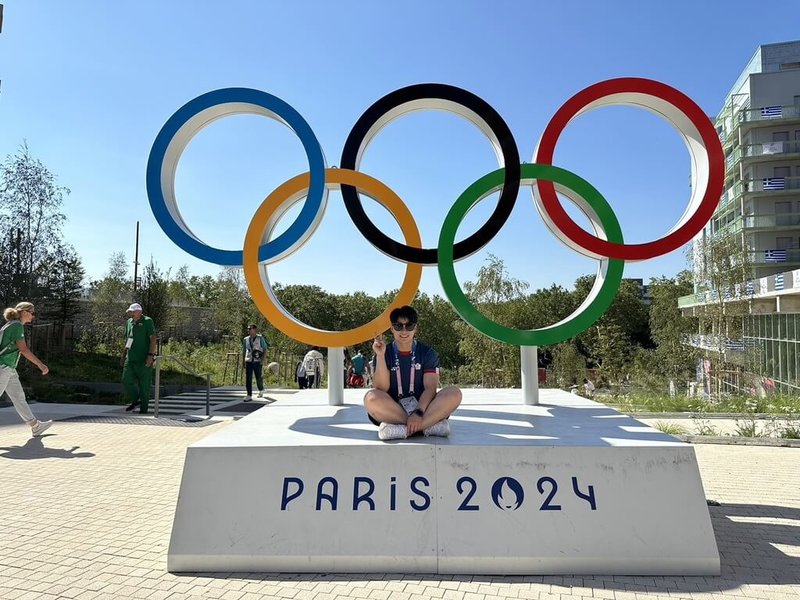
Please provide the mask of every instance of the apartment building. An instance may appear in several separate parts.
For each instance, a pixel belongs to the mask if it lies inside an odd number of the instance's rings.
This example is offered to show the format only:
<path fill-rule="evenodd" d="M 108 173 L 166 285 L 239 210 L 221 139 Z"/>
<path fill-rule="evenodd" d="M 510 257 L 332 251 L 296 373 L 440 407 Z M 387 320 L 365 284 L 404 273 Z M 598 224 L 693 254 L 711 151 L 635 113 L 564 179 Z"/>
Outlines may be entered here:
<path fill-rule="evenodd" d="M 702 332 L 687 342 L 708 352 L 708 360 L 721 361 L 726 365 L 726 386 L 729 391 L 752 391 L 757 384 L 767 382 L 772 390 L 787 393 L 800 393 L 800 208 L 800 40 L 760 46 L 731 88 L 716 119 L 716 124 L 726 157 L 725 187 L 717 210 L 701 236 L 714 240 L 730 235 L 748 255 L 752 270 L 749 282 L 721 290 L 700 290 L 698 284 L 702 279 L 697 273 L 695 294 L 681 298 L 678 303 L 685 314 L 697 314 L 712 302 L 739 303 L 742 322 L 733 336 L 729 331 Z"/>
<path fill-rule="evenodd" d="M 760 46 L 730 91 L 716 121 L 727 160 L 725 189 L 718 209 L 710 223 L 707 235 L 737 235 L 750 254 L 754 279 L 800 267 L 800 41 Z"/>

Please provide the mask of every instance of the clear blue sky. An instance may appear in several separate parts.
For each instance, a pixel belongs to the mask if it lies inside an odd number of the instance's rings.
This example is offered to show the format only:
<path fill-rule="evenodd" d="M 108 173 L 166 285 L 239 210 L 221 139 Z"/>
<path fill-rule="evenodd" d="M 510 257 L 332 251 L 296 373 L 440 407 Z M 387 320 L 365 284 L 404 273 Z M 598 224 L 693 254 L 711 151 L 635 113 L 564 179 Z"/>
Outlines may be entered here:
<path fill-rule="evenodd" d="M 111 252 L 123 251 L 132 263 L 135 222 L 141 221 L 140 262 L 152 257 L 163 270 L 187 264 L 193 274 L 216 274 L 220 268 L 186 255 L 164 235 L 151 214 L 145 191 L 145 166 L 154 138 L 166 120 L 183 104 L 206 91 L 232 86 L 259 88 L 283 99 L 300 112 L 315 131 L 330 165 L 338 165 L 344 140 L 360 114 L 377 99 L 399 87 L 420 82 L 442 82 L 466 88 L 484 98 L 503 116 L 516 138 L 522 160 L 529 161 L 546 123 L 563 102 L 589 84 L 612 77 L 634 76 L 658 79 L 687 93 L 710 115 L 717 114 L 728 90 L 759 44 L 797 39 L 797 20 L 758 10 L 753 2 L 513 2 L 509 1 L 371 2 L 142 1 L 138 2 L 5 0 L 5 20 L 0 40 L 0 157 L 16 152 L 23 140 L 72 192 L 65 201 L 65 237 L 79 251 L 90 279 L 103 277 Z M 628 242 L 643 242 L 664 234 L 682 214 L 689 197 L 689 156 L 678 134 L 656 116 L 634 108 L 610 107 L 583 116 L 569 126 L 556 151 L 556 165 L 575 171 L 598 188 L 615 208 Z M 178 167 L 176 188 L 182 215 L 199 238 L 218 247 L 239 250 L 254 209 L 277 185 L 308 168 L 301 143 L 287 128 L 260 116 L 236 116 L 216 121 L 193 140 Z M 368 150 L 360 168 L 394 188 L 414 213 L 426 246 L 435 246 L 443 219 L 454 199 L 472 182 L 497 166 L 489 141 L 471 124 L 445 112 L 406 115 L 383 130 Z M 374 294 L 400 286 L 404 266 L 375 251 L 351 225 L 337 193 L 330 196 L 329 208 L 319 230 L 301 250 L 269 269 L 273 282 L 315 284 L 337 293 L 361 289 Z M 556 283 L 570 287 L 577 276 L 595 271 L 595 262 L 569 251 L 548 232 L 535 211 L 528 187 L 522 189 L 510 222 L 484 250 L 457 265 L 460 281 L 471 280 L 490 252 L 503 260 L 512 276 L 528 282 L 532 289 Z M 626 277 L 673 275 L 686 266 L 685 252 L 678 250 L 662 258 L 627 265 Z M 471 212 L 460 230 L 460 237 L 474 231 L 494 207 L 489 198 Z M 368 214 L 395 236 L 400 232 L 383 209 L 367 201 Z M 441 294 L 436 267 L 425 268 L 421 290 Z"/>

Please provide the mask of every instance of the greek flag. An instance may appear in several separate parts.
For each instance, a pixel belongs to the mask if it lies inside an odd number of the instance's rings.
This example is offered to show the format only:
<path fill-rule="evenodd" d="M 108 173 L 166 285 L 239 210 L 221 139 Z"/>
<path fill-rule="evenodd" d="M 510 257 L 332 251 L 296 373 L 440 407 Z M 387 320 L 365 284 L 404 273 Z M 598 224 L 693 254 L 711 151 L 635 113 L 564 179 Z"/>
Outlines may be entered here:
<path fill-rule="evenodd" d="M 785 177 L 772 177 L 770 178 L 763 178 L 762 184 L 763 190 L 767 191 L 770 190 L 785 190 Z"/>
<path fill-rule="evenodd" d="M 770 106 L 761 108 L 761 116 L 763 119 L 782 118 L 782 106 Z"/>
<path fill-rule="evenodd" d="M 726 350 L 737 351 L 743 352 L 745 348 L 744 342 L 741 340 L 736 340 L 726 339 Z"/>
<path fill-rule="evenodd" d="M 765 262 L 785 262 L 787 259 L 787 250 L 764 250 L 764 258 Z"/>
<path fill-rule="evenodd" d="M 784 273 L 779 273 L 775 275 L 775 288 L 773 288 L 777 291 L 784 290 Z"/>
<path fill-rule="evenodd" d="M 754 281 L 750 280 L 746 282 L 745 290 L 747 295 L 754 295 L 755 291 L 754 286 Z"/>

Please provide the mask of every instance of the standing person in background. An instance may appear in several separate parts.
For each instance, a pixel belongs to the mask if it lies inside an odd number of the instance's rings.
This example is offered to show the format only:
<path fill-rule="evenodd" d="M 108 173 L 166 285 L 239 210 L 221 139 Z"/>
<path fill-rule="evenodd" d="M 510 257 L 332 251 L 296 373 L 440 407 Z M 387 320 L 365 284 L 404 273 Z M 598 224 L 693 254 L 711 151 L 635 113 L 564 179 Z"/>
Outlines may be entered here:
<path fill-rule="evenodd" d="M 264 337 L 257 333 L 257 326 L 251 323 L 248 327 L 248 335 L 243 338 L 243 351 L 244 355 L 246 395 L 245 402 L 252 401 L 252 383 L 253 375 L 255 375 L 258 391 L 258 398 L 263 397 L 263 358 L 268 346 L 267 342 Z"/>
<path fill-rule="evenodd" d="M 24 338 L 24 325 L 32 322 L 35 317 L 34 305 L 29 302 L 20 302 L 14 307 L 5 308 L 3 315 L 7 322 L 0 330 L 0 397 L 3 392 L 7 393 L 20 417 L 31 427 L 31 432 L 34 437 L 38 437 L 52 425 L 52 421 L 39 421 L 33 414 L 28 404 L 16 368 L 21 355 L 38 367 L 43 376 L 48 374 L 49 368 L 37 358 L 27 345 Z"/>
<path fill-rule="evenodd" d="M 357 350 L 356 354 L 352 356 L 351 360 L 352 366 L 352 374 L 350 379 L 351 387 L 355 387 L 359 388 L 364 386 L 367 364 L 367 360 L 361 352 Z"/>
<path fill-rule="evenodd" d="M 324 360 L 322 355 L 317 346 L 313 346 L 306 354 L 303 360 L 303 365 L 305 370 L 307 381 L 307 387 L 310 388 L 314 387 L 319 388 L 321 379 L 324 372 Z"/>
<path fill-rule="evenodd" d="M 154 358 L 157 348 L 157 339 L 154 322 L 150 317 L 144 316 L 142 306 L 137 303 L 132 303 L 127 310 L 129 317 L 126 324 L 126 343 L 121 360 L 123 368 L 122 379 L 123 386 L 130 402 L 125 411 L 131 412 L 139 405 L 141 414 L 147 414 L 148 410 L 152 379 Z"/>
<path fill-rule="evenodd" d="M 349 349 L 345 348 L 343 350 L 343 366 L 342 364 L 344 388 L 350 387 L 349 385 L 350 375 L 352 371 L 352 364 Z"/>
<path fill-rule="evenodd" d="M 303 359 L 297 363 L 295 370 L 296 374 L 296 380 L 298 384 L 299 389 L 308 389 L 308 381 L 306 375 Z"/>

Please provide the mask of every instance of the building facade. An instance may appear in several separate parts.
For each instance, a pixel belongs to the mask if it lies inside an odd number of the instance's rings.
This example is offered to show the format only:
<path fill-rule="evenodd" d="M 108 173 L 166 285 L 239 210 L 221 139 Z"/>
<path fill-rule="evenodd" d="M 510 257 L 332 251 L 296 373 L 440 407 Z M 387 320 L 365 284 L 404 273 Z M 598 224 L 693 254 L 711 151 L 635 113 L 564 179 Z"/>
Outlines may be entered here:
<path fill-rule="evenodd" d="M 800 40 L 760 46 L 731 88 L 715 121 L 726 157 L 725 187 L 718 208 L 695 246 L 695 294 L 680 299 L 679 304 L 685 315 L 701 316 L 715 305 L 729 314 L 723 319 L 701 321 L 701 330 L 687 342 L 707 353 L 704 364 L 714 360 L 727 391 L 800 393 L 800 353 L 796 348 L 800 335 L 800 163 Z M 747 269 L 746 281 L 721 285 L 722 289 L 711 289 L 703 261 L 698 255 L 699 250 L 723 238 L 735 241 L 734 247 L 746 257 Z"/>
<path fill-rule="evenodd" d="M 800 41 L 760 46 L 730 91 L 716 121 L 727 163 L 725 187 L 719 206 L 706 231 L 707 236 L 736 235 L 750 256 L 756 278 L 800 267 Z"/>

